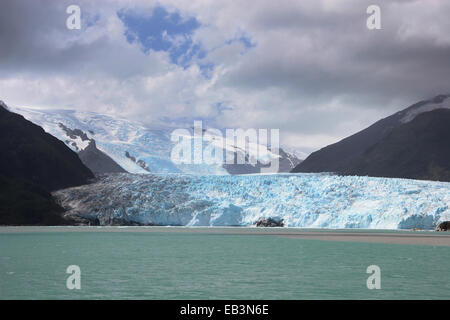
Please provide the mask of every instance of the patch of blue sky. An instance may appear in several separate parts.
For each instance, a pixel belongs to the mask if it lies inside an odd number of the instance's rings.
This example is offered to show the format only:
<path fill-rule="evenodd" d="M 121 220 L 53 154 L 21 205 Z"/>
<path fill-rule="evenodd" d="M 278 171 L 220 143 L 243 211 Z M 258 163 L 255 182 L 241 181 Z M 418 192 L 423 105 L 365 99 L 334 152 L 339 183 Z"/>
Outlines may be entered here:
<path fill-rule="evenodd" d="M 101 15 L 97 14 L 92 16 L 91 15 L 87 15 L 87 16 L 84 20 L 87 28 L 94 26 L 100 20 L 100 16 Z"/>
<path fill-rule="evenodd" d="M 197 63 L 203 76 L 208 79 L 211 79 L 215 66 L 215 64 L 211 62 L 206 62 L 198 61 Z"/>
<path fill-rule="evenodd" d="M 241 34 L 237 36 L 236 37 L 225 42 L 225 45 L 230 45 L 236 42 L 240 42 L 244 46 L 244 50 L 240 52 L 242 53 L 240 54 L 244 54 L 250 49 L 256 47 L 256 43 L 252 42 L 251 38 L 245 34 Z"/>
<path fill-rule="evenodd" d="M 129 43 L 139 43 L 145 53 L 149 53 L 150 50 L 167 52 L 172 63 L 176 64 L 185 68 L 189 67 L 192 63 L 196 63 L 200 69 L 202 74 L 206 79 L 211 77 L 216 66 L 213 61 L 207 60 L 208 52 L 200 44 L 193 41 L 192 36 L 195 31 L 202 26 L 195 17 L 182 17 L 177 11 L 171 12 L 167 11 L 163 6 L 154 7 L 151 12 L 140 12 L 133 10 L 121 10 L 117 14 L 126 28 L 125 35 Z M 241 54 L 245 54 L 248 50 L 257 46 L 245 32 L 238 32 L 234 38 L 223 43 L 219 48 L 225 46 L 238 42 L 244 45 Z"/>
<path fill-rule="evenodd" d="M 145 13 L 127 10 L 118 11 L 118 16 L 124 24 L 126 28 L 125 36 L 130 43 L 138 41 L 142 46 L 145 53 L 151 50 L 168 52 L 172 62 L 181 66 L 187 67 L 195 56 L 202 52 L 199 44 L 193 42 L 192 37 L 193 32 L 200 27 L 200 23 L 194 17 L 184 18 L 177 12 L 169 12 L 163 7 L 159 6 L 154 8 L 150 15 Z"/>
<path fill-rule="evenodd" d="M 229 107 L 226 102 L 222 101 L 223 102 L 217 102 L 215 106 L 219 114 L 223 114 L 224 110 L 225 111 L 233 110 L 233 108 Z"/>

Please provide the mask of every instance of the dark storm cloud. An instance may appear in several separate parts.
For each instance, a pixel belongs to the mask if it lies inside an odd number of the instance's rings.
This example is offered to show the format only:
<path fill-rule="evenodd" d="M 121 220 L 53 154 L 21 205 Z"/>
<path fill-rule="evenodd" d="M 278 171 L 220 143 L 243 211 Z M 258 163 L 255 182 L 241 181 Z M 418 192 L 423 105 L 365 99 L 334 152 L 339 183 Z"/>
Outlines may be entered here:
<path fill-rule="evenodd" d="M 3 0 L 0 5 L 0 67 L 3 71 L 8 70 L 22 71 L 40 67 L 45 68 L 62 66 L 59 57 L 66 55 L 64 51 L 57 49 L 53 37 L 57 36 L 60 37 L 63 33 L 69 31 L 65 27 L 66 17 L 65 10 L 64 1 L 54 1 L 52 2 L 40 0 L 33 1 L 19 0 Z"/>
<path fill-rule="evenodd" d="M 274 11 L 261 12 L 254 20 L 262 32 L 266 32 L 269 38 L 273 32 L 272 42 L 265 42 L 263 50 L 255 51 L 242 59 L 222 80 L 226 85 L 234 87 L 238 90 L 260 90 L 276 86 L 286 88 L 293 97 L 298 96 L 308 100 L 351 95 L 365 97 L 361 100 L 372 106 L 385 103 L 390 100 L 401 97 L 407 100 L 418 99 L 449 91 L 450 67 L 449 60 L 450 56 L 449 25 L 439 25 L 440 21 L 444 21 L 446 12 L 450 14 L 450 3 L 434 1 L 434 5 L 440 4 L 433 12 L 438 19 L 431 21 L 424 17 L 420 7 L 402 11 L 402 5 L 408 6 L 414 1 L 377 1 L 382 9 L 382 30 L 368 30 L 365 25 L 367 16 L 364 10 L 374 1 L 342 2 L 344 8 L 335 10 L 315 10 L 316 15 L 309 15 L 301 9 L 278 8 Z M 403 39 L 400 33 L 409 31 L 404 21 L 416 21 L 410 28 L 420 32 Z M 435 34 L 427 34 L 426 29 L 435 28 Z M 285 41 L 277 42 L 277 37 L 285 37 Z"/>

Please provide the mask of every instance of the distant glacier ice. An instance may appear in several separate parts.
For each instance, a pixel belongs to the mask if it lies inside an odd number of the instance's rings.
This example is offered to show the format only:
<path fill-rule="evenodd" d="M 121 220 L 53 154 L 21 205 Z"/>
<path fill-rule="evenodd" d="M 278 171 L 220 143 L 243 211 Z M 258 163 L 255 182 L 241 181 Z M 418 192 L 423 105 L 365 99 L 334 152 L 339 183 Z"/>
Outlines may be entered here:
<path fill-rule="evenodd" d="M 281 218 L 287 227 L 328 228 L 418 229 L 433 229 L 439 222 L 450 219 L 450 183 L 400 179 L 326 175 L 327 174 L 288 174 L 233 176 L 210 176 L 175 174 L 112 174 L 102 176 L 98 181 L 90 185 L 58 191 L 55 195 L 64 207 L 69 208 L 68 215 L 87 218 L 98 221 L 101 225 L 118 224 L 141 224 L 195 226 L 252 226 L 258 219 L 266 217 Z"/>
<path fill-rule="evenodd" d="M 177 173 L 209 175 L 213 174 L 222 175 L 235 172 L 236 167 L 230 166 L 224 167 L 222 163 L 207 164 L 205 160 L 198 164 L 183 164 L 174 162 L 171 155 L 176 142 L 172 141 L 172 132 L 178 128 L 171 126 L 161 126 L 152 129 L 138 122 L 120 118 L 115 116 L 98 114 L 94 112 L 58 109 L 38 109 L 17 107 L 12 110 L 22 115 L 27 119 L 40 126 L 47 132 L 64 142 L 71 149 L 76 152 L 87 147 L 90 143 L 67 135 L 67 130 L 81 130 L 87 139 L 94 139 L 98 149 L 106 154 L 127 172 L 140 174 L 149 171 L 155 173 Z M 236 153 L 244 158 L 251 149 L 251 154 L 261 165 L 267 164 L 274 159 L 280 158 L 280 170 L 286 173 L 296 166 L 299 160 L 291 154 L 286 154 L 281 150 L 280 155 L 271 152 L 266 145 L 254 143 L 248 143 L 248 151 L 246 151 L 246 142 L 239 139 L 231 142 L 219 135 L 210 141 L 203 141 L 203 136 L 197 137 L 186 135 L 191 139 L 192 150 L 202 154 L 208 145 L 213 145 L 225 155 L 227 152 L 231 154 Z M 244 171 L 237 173 L 259 172 L 259 167 L 250 165 L 246 166 L 236 166 Z M 140 161 L 145 164 L 145 169 L 136 162 Z M 194 148 L 200 145 L 200 149 Z"/>

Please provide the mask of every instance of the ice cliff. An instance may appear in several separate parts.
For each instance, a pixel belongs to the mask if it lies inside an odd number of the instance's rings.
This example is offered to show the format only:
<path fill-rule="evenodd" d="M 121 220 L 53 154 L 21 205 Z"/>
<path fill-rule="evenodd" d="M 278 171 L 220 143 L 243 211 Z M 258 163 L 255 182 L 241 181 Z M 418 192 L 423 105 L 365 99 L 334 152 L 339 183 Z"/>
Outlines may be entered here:
<path fill-rule="evenodd" d="M 210 176 L 171 174 L 111 174 L 102 176 L 97 182 L 89 185 L 57 191 L 55 195 L 62 205 L 68 209 L 67 215 L 103 225 L 118 224 L 137 224 L 199 226 L 249 226 L 254 224 L 258 219 L 268 217 L 283 219 L 286 227 L 330 228 L 421 229 L 433 229 L 439 222 L 450 219 L 450 183 L 421 181 L 416 180 L 327 175 L 323 174 L 288 174 L 233 176 Z"/>

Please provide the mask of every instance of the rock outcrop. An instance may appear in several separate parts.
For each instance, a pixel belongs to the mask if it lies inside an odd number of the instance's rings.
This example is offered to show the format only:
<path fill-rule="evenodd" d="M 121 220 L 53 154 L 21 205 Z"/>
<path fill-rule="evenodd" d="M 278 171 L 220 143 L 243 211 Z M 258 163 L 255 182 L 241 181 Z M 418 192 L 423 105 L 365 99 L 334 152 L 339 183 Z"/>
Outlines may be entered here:
<path fill-rule="evenodd" d="M 0 103 L 0 156 L 0 225 L 57 225 L 70 223 L 61 216 L 63 209 L 54 200 L 50 192 L 59 189 L 87 184 L 94 177 L 93 173 L 83 164 L 75 152 L 71 150 L 61 141 L 46 132 L 40 127 L 27 120 L 23 116 L 10 112 L 4 103 Z"/>
<path fill-rule="evenodd" d="M 450 231 L 450 221 L 445 221 L 441 223 L 440 223 L 435 230 L 438 231 Z"/>
<path fill-rule="evenodd" d="M 256 227 L 284 227 L 284 224 L 283 219 L 276 219 L 272 218 L 268 217 L 270 218 L 264 218 L 260 219 L 255 223 Z"/>

